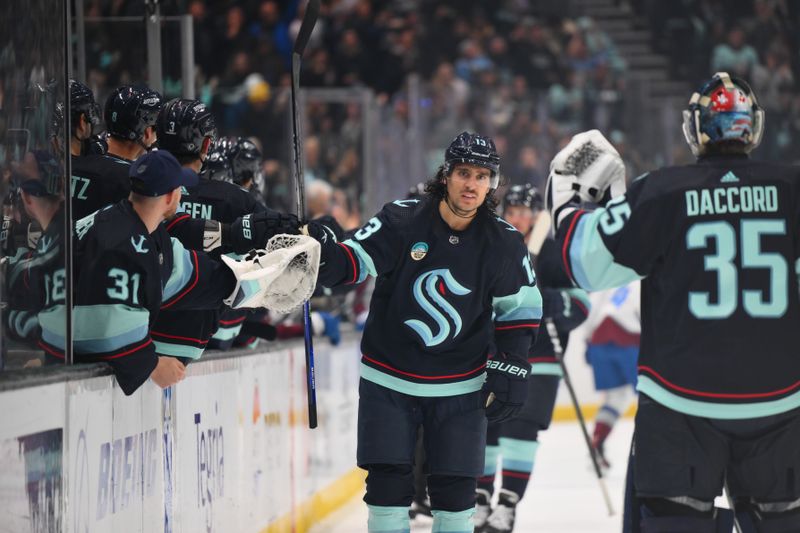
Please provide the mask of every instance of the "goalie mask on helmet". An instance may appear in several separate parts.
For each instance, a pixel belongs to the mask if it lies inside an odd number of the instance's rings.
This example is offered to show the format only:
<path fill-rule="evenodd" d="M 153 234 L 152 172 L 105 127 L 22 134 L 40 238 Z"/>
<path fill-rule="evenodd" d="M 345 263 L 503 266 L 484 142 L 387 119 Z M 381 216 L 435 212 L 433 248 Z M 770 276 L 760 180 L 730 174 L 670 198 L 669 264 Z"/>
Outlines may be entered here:
<path fill-rule="evenodd" d="M 718 72 L 697 92 L 692 95 L 688 107 L 683 113 L 683 131 L 687 142 L 695 155 L 700 156 L 710 152 L 727 153 L 749 153 L 759 145 L 762 139 L 764 123 L 764 111 L 758 104 L 755 94 L 746 82 L 725 72 Z"/>

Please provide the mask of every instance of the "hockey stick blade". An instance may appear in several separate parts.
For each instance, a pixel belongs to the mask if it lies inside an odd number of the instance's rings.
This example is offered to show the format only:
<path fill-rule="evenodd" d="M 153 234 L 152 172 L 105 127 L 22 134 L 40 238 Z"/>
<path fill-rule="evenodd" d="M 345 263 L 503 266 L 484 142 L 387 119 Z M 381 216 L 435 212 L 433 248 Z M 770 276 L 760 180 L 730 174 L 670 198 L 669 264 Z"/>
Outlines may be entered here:
<path fill-rule="evenodd" d="M 302 57 L 311 34 L 315 26 L 320 10 L 320 0 L 309 0 L 306 6 L 306 10 L 293 49 L 293 53 L 297 54 Z"/>

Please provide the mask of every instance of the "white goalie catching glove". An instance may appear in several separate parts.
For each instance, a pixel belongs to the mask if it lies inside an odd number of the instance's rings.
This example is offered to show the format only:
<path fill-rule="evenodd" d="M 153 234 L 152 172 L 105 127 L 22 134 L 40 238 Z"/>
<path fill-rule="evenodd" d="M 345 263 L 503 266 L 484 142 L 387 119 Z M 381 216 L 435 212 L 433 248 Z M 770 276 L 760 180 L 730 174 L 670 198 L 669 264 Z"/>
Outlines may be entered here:
<path fill-rule="evenodd" d="M 266 249 L 252 250 L 240 261 L 222 255 L 223 262 L 233 271 L 237 281 L 234 292 L 223 302 L 233 308 L 254 308 L 263 307 L 279 313 L 286 313 L 303 304 L 313 293 L 316 283 L 320 259 L 320 245 L 316 240 L 308 236 L 279 234 L 274 236 L 268 241 Z"/>
<path fill-rule="evenodd" d="M 569 204 L 588 203 L 596 204 L 625 193 L 625 168 L 621 158 L 616 150 L 598 130 L 590 130 L 575 135 L 567 145 L 552 159 L 545 195 L 547 208 L 551 214 L 556 229 L 567 215 L 574 210 L 575 206 Z"/>

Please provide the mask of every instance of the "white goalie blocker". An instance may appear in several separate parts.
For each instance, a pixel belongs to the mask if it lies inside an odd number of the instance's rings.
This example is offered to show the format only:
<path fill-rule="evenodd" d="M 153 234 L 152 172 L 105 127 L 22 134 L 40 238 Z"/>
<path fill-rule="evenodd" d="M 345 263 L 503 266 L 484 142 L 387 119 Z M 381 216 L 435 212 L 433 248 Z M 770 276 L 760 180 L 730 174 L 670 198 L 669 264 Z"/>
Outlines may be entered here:
<path fill-rule="evenodd" d="M 316 285 L 320 259 L 320 244 L 313 238 L 302 235 L 279 234 L 274 236 L 269 240 L 265 249 L 251 251 L 242 260 L 236 260 L 223 255 L 222 260 L 233 272 L 236 277 L 237 283 L 233 293 L 223 302 L 233 308 L 256 308 L 263 307 L 278 313 L 286 313 L 298 307 L 311 297 Z"/>

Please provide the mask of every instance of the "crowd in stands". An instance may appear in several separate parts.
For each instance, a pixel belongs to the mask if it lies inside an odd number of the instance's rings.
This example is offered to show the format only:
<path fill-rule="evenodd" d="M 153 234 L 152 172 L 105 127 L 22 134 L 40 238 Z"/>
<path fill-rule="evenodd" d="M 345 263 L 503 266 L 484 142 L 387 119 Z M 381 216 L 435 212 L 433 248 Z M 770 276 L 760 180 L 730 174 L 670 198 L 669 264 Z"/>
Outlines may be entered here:
<path fill-rule="evenodd" d="M 708 77 L 708 72 L 727 71 L 749 81 L 766 113 L 765 137 L 762 146 L 756 154 L 758 158 L 797 162 L 800 145 L 800 94 L 797 90 L 797 82 L 800 78 L 800 3 L 790 0 L 683 0 L 671 2 L 652 0 L 634 0 L 634 8 L 648 20 L 654 36 L 654 46 L 659 50 L 670 55 L 673 73 L 694 83 Z"/>
<path fill-rule="evenodd" d="M 512 183 L 530 182 L 542 187 L 550 157 L 574 132 L 594 126 L 606 131 L 623 147 L 630 172 L 637 174 L 661 162 L 651 154 L 639 153 L 634 139 L 627 139 L 623 122 L 627 66 L 610 37 L 590 18 L 566 12 L 562 2 L 447 0 L 331 0 L 322 2 L 322 13 L 305 56 L 300 84 L 308 88 L 365 87 L 373 90 L 378 105 L 390 111 L 377 127 L 408 126 L 411 105 L 418 104 L 423 126 L 422 139 L 426 156 L 425 171 L 432 174 L 441 149 L 459 130 L 471 128 L 494 137 L 503 159 L 503 172 Z M 291 207 L 289 98 L 291 45 L 304 11 L 302 0 L 180 0 L 161 4 L 162 15 L 190 13 L 194 20 L 197 95 L 212 106 L 222 133 L 256 137 L 264 154 L 268 201 L 278 207 Z M 798 70 L 798 6 L 786 0 L 682 0 L 670 3 L 651 0 L 621 0 L 617 4 L 638 14 L 653 31 L 655 49 L 673 57 L 673 76 L 696 83 L 716 70 L 727 69 L 750 80 L 767 112 L 766 138 L 759 157 L 787 159 L 800 143 L 800 98 L 793 89 Z M 306 179 L 323 179 L 339 191 L 341 205 L 355 206 L 364 191 L 363 108 L 358 104 L 309 102 L 306 108 Z M 118 24 L 98 24 L 92 28 L 88 78 L 102 102 L 104 88 L 144 77 L 144 55 L 117 50 L 126 40 L 119 38 Z M 141 15 L 140 1 L 86 0 L 88 16 Z M 173 97 L 180 91 L 178 62 L 165 61 L 165 97 Z M 409 102 L 408 85 L 413 73 L 421 82 L 421 100 Z M 178 55 L 177 36 L 165 31 L 165 48 Z M 407 177 L 410 184 L 425 176 Z"/>

